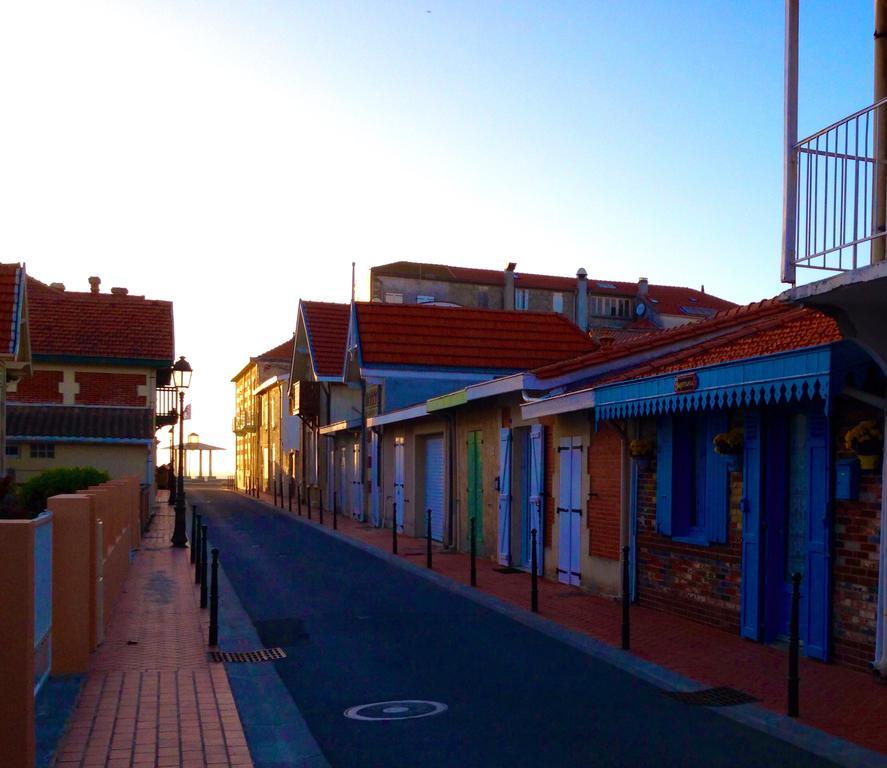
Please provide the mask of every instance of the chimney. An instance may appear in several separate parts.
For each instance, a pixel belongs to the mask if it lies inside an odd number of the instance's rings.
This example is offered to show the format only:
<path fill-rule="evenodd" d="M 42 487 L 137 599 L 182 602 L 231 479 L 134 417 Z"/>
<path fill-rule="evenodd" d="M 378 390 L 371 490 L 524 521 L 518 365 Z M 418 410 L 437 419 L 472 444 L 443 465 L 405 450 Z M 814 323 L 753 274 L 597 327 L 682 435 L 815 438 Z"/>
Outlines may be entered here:
<path fill-rule="evenodd" d="M 638 295 L 642 297 L 648 295 L 648 279 L 645 277 L 640 277 L 638 280 Z"/>
<path fill-rule="evenodd" d="M 589 322 L 588 311 L 588 290 L 587 273 L 584 268 L 580 268 L 577 272 L 576 276 L 577 280 L 576 285 L 576 324 L 582 331 L 587 331 Z"/>
<path fill-rule="evenodd" d="M 96 294 L 100 293 L 99 287 L 101 283 L 100 277 L 96 276 L 92 276 L 88 278 L 91 293 Z"/>
<path fill-rule="evenodd" d="M 515 275 L 516 263 L 510 261 L 506 267 L 504 273 L 504 310 L 515 310 Z"/>
<path fill-rule="evenodd" d="M 124 287 L 111 287 L 111 294 L 117 296 L 124 296 L 128 295 L 128 289 Z"/>
<path fill-rule="evenodd" d="M 50 284 L 50 287 L 60 291 L 65 291 L 65 286 L 63 283 L 59 282 L 54 282 Z"/>
<path fill-rule="evenodd" d="M 705 294 L 705 287 L 702 283 L 700 292 L 703 294 Z"/>
<path fill-rule="evenodd" d="M 613 336 L 608 334 L 604 334 L 606 335 L 602 335 L 597 339 L 601 349 L 609 349 L 613 344 L 615 340 Z"/>

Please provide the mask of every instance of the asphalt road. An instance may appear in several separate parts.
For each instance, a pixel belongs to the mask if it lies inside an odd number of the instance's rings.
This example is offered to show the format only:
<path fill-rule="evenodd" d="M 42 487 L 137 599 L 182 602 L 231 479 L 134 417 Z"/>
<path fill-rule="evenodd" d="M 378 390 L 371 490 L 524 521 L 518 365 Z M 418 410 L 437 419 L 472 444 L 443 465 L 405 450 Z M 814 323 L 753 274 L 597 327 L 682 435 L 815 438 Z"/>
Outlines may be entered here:
<path fill-rule="evenodd" d="M 639 679 L 328 535 L 309 524 L 247 498 L 225 491 L 189 492 L 189 500 L 200 503 L 213 545 L 220 548 L 226 572 L 265 646 L 283 646 L 288 658 L 273 663 L 333 768 L 386 768 L 592 766 L 830 766 L 834 764 L 702 708 L 678 702 Z M 357 705 L 396 700 L 440 701 L 448 707 L 442 714 L 407 720 L 362 721 L 345 718 L 344 711 Z"/>

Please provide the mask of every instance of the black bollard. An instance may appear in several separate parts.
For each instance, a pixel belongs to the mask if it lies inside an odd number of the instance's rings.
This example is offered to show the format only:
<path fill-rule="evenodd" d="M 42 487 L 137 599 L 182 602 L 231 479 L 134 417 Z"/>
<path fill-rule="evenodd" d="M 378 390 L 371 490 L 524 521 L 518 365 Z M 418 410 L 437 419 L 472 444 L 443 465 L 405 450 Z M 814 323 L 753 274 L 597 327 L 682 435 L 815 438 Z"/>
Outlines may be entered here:
<path fill-rule="evenodd" d="M 432 535 L 431 530 L 432 510 L 429 508 L 426 513 L 426 565 L 428 569 L 432 569 Z"/>
<path fill-rule="evenodd" d="M 207 554 L 207 525 L 202 525 L 201 538 L 200 591 L 200 608 L 207 608 L 208 569 Z"/>
<path fill-rule="evenodd" d="M 623 559 L 622 568 L 622 639 L 621 646 L 623 650 L 630 650 L 630 582 L 629 559 L 629 546 L 624 546 L 622 550 Z"/>
<path fill-rule="evenodd" d="M 196 545 L 194 540 L 197 523 L 197 505 L 193 503 L 192 508 L 191 531 L 191 540 L 190 562 L 194 565 L 196 558 Z"/>
<path fill-rule="evenodd" d="M 192 546 L 195 552 L 195 584 L 199 584 L 200 578 L 200 560 L 201 554 L 200 543 L 202 522 L 202 517 L 198 514 L 196 517 L 196 525 L 193 531 Z"/>
<path fill-rule="evenodd" d="M 218 646 L 218 613 L 219 595 L 218 572 L 219 564 L 218 560 L 219 552 L 218 548 L 212 548 L 211 553 L 212 558 L 211 569 L 210 617 L 209 628 L 209 646 Z"/>
<path fill-rule="evenodd" d="M 393 512 L 392 517 L 392 553 L 396 555 L 398 552 L 397 525 L 397 507 L 396 502 L 393 502 L 392 507 Z"/>
<path fill-rule="evenodd" d="M 319 512 L 319 523 L 322 527 L 324 524 L 324 513 L 323 496 L 323 492 L 320 486 L 318 486 Z"/>
<path fill-rule="evenodd" d="M 332 511 L 333 515 L 333 529 L 336 530 L 338 526 L 337 521 L 338 512 L 337 495 L 335 491 L 333 493 L 333 507 Z"/>
<path fill-rule="evenodd" d="M 470 582 L 471 586 L 477 586 L 476 555 L 476 518 L 470 516 L 469 521 L 470 532 L 469 530 L 470 546 Z"/>
<path fill-rule="evenodd" d="M 298 516 L 302 517 L 302 502 L 301 485 L 296 485 L 297 499 L 297 512 Z"/>
<path fill-rule="evenodd" d="M 801 577 L 800 573 L 794 573 L 792 577 L 792 589 L 790 623 L 789 655 L 788 692 L 788 717 L 799 717 L 799 606 Z"/>
<path fill-rule="evenodd" d="M 305 495 L 307 507 L 307 515 L 308 521 L 312 519 L 311 499 L 310 488 L 306 484 L 305 489 Z"/>
<path fill-rule="evenodd" d="M 537 531 L 534 527 L 531 531 L 531 611 L 538 614 L 538 580 L 537 547 Z"/>
<path fill-rule="evenodd" d="M 293 480 L 291 476 L 288 481 L 288 510 L 291 514 L 292 510 L 292 500 Z"/>

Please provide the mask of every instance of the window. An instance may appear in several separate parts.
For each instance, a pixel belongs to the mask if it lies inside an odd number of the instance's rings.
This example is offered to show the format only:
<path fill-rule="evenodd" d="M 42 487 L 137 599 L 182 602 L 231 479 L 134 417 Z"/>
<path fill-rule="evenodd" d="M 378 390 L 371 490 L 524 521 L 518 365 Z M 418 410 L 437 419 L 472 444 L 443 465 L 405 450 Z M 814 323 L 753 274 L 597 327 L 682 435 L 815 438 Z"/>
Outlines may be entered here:
<path fill-rule="evenodd" d="M 9 457 L 20 457 L 20 446 L 18 445 L 7 444 L 5 450 L 5 455 Z"/>
<path fill-rule="evenodd" d="M 527 310 L 529 307 L 529 289 L 515 289 L 515 300 L 514 304 L 516 310 Z"/>
<path fill-rule="evenodd" d="M 30 444 L 30 458 L 34 459 L 43 458 L 51 459 L 55 457 L 54 449 L 55 449 L 54 444 Z"/>
<path fill-rule="evenodd" d="M 563 313 L 563 293 L 557 292 L 552 294 L 552 311 L 558 313 Z"/>
<path fill-rule="evenodd" d="M 424 295 L 417 295 L 417 304 L 431 303 L 435 301 L 434 296 Z"/>
<path fill-rule="evenodd" d="M 696 544 L 726 543 L 729 497 L 728 491 L 729 477 L 726 458 L 714 452 L 713 437 L 727 429 L 727 417 L 725 412 L 710 412 L 674 415 L 661 417 L 658 430 L 657 491 L 657 528 L 659 533 Z"/>
<path fill-rule="evenodd" d="M 386 292 L 384 299 L 385 303 L 399 304 L 403 304 L 403 294 L 394 292 Z"/>
<path fill-rule="evenodd" d="M 590 301 L 592 315 L 600 317 L 608 317 L 629 318 L 631 313 L 631 300 L 627 298 L 592 296 Z"/>

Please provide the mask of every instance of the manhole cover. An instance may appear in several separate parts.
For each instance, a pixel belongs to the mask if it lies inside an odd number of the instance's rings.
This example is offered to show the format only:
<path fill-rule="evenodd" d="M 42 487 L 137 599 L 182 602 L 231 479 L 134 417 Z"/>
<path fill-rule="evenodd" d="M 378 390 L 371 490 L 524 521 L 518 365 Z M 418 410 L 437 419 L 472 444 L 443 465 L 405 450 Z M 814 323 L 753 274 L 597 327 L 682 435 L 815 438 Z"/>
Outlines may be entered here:
<path fill-rule="evenodd" d="M 254 663 L 272 661 L 286 658 L 286 653 L 280 648 L 267 648 L 254 651 L 239 652 L 223 651 L 209 651 L 210 660 L 217 662 Z"/>
<path fill-rule="evenodd" d="M 352 707 L 344 712 L 345 717 L 356 720 L 369 721 L 385 721 L 421 718 L 440 714 L 447 710 L 447 706 L 439 702 L 416 700 L 400 700 L 371 703 Z"/>
<path fill-rule="evenodd" d="M 666 692 L 667 695 L 686 704 L 704 706 L 732 706 L 756 702 L 760 700 L 742 691 L 727 687 L 717 687 L 691 692 Z"/>

